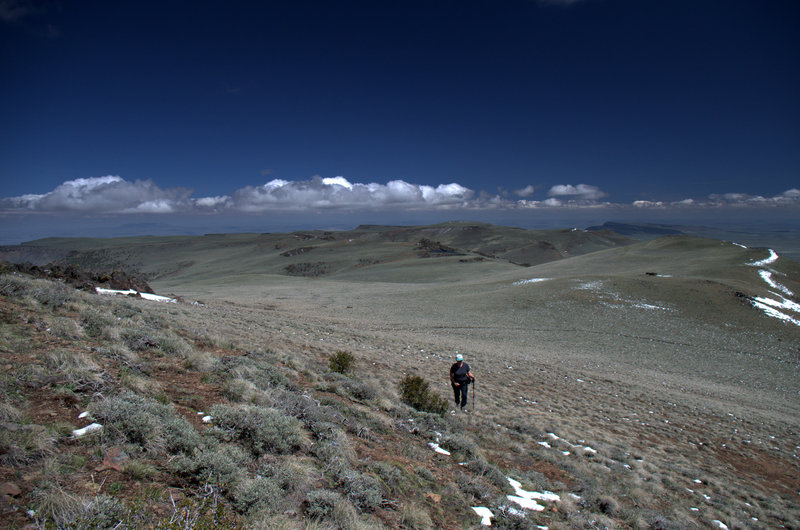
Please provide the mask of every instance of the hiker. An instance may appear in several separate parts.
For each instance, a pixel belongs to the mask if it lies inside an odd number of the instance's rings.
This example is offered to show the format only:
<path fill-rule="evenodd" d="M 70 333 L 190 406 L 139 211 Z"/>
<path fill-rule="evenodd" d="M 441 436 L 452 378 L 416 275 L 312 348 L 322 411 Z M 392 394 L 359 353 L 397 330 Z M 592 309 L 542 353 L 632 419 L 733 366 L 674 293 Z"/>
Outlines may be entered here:
<path fill-rule="evenodd" d="M 460 405 L 461 410 L 467 412 L 466 406 L 468 401 L 468 384 L 476 380 L 470 370 L 470 366 L 464 362 L 462 354 L 456 354 L 456 362 L 450 367 L 450 380 L 454 393 L 454 397 L 456 405 Z"/>

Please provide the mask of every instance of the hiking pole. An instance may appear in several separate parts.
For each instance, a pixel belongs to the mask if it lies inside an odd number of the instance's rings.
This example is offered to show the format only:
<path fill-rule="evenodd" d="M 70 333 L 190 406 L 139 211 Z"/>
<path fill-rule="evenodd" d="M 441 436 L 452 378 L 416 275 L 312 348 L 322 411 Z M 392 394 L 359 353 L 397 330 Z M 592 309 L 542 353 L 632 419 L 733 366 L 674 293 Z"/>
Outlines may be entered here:
<path fill-rule="evenodd" d="M 473 414 L 475 411 L 475 402 L 476 384 L 474 379 L 472 380 L 473 390 L 473 410 L 472 408 Z"/>

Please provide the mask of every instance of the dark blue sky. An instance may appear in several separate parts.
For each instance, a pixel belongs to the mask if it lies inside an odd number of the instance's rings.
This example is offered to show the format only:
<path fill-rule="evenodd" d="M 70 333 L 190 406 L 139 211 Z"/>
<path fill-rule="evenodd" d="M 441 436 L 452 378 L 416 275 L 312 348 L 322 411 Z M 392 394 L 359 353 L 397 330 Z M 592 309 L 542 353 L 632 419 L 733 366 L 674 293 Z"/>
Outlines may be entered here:
<path fill-rule="evenodd" d="M 230 212 L 361 204 L 451 207 L 514 207 L 522 199 L 530 206 L 667 205 L 690 198 L 694 205 L 761 201 L 797 207 L 800 169 L 800 5 L 794 0 L 652 0 L 450 1 L 132 2 L 0 0 L 0 164 L 2 211 L 38 211 L 94 211 L 95 199 L 142 194 L 121 211 L 190 211 L 201 198 L 216 197 L 207 204 Z M 346 186 L 315 178 L 344 177 Z M 88 180 L 108 175 L 119 176 L 115 181 Z M 382 187 L 399 180 L 409 188 Z M 454 182 L 461 188 L 437 188 Z"/>

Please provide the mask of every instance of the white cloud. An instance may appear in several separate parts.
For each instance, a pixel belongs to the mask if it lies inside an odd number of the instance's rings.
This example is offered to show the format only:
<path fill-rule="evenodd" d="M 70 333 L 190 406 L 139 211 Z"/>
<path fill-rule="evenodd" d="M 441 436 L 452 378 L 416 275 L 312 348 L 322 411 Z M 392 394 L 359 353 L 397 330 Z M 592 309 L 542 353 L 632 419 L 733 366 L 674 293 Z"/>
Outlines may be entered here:
<path fill-rule="evenodd" d="M 340 176 L 329 178 L 316 177 L 306 181 L 290 181 L 275 179 L 261 186 L 249 186 L 236 191 L 233 195 L 230 207 L 236 210 L 253 212 L 282 209 L 292 210 L 313 208 L 330 209 L 365 209 L 387 207 L 426 208 L 438 208 L 456 205 L 464 205 L 475 192 L 456 183 L 442 184 L 436 187 L 412 184 L 401 180 L 390 181 L 386 185 L 374 183 L 365 184 L 349 182 L 346 178 Z"/>
<path fill-rule="evenodd" d="M 104 177 L 81 178 L 64 182 L 49 193 L 38 195 L 26 195 L 4 199 L 0 199 L 0 210 L 11 210 L 58 212 L 120 213 L 135 212 L 158 213 L 171 213 L 185 208 L 189 201 L 190 190 L 179 188 L 164 191 L 149 180 L 129 182 L 118 176 L 102 176 Z"/>
<path fill-rule="evenodd" d="M 793 205 L 800 204 L 800 190 L 794 188 L 772 197 L 767 197 L 742 193 L 735 193 L 713 194 L 709 196 L 709 204 L 715 206 L 764 206 L 768 207 L 772 206 Z"/>
<path fill-rule="evenodd" d="M 594 201 L 607 196 L 607 194 L 595 186 L 584 184 L 579 184 L 576 186 L 569 184 L 564 185 L 558 185 L 554 186 L 549 190 L 548 195 L 552 197 L 563 197 L 570 200 L 589 201 Z"/>
<path fill-rule="evenodd" d="M 670 202 L 642 200 L 637 200 L 632 203 L 636 208 L 663 208 L 674 207 L 687 208 L 691 207 L 700 208 L 715 208 L 728 207 L 732 208 L 763 207 L 800 206 L 800 190 L 793 188 L 772 197 L 767 197 L 742 193 L 726 193 L 710 195 L 707 200 L 699 200 L 691 198 Z"/>
<path fill-rule="evenodd" d="M 626 205 L 599 201 L 606 193 L 596 186 L 585 184 L 564 184 L 551 186 L 547 199 L 541 201 L 528 199 L 511 200 L 499 194 L 478 193 L 456 182 L 434 186 L 410 183 L 403 180 L 395 180 L 385 183 L 354 183 L 342 176 L 324 177 L 316 176 L 308 180 L 292 181 L 275 178 L 261 185 L 241 188 L 231 194 L 196 198 L 191 196 L 191 190 L 184 188 L 162 189 L 150 180 L 125 181 L 121 176 L 109 176 L 82 178 L 66 181 L 48 193 L 24 195 L 0 199 L 0 214 L 33 212 L 52 213 L 122 214 L 225 213 L 299 212 L 312 210 L 347 212 L 393 210 L 474 210 L 574 209 L 634 207 L 638 209 L 675 209 L 781 207 L 800 207 L 800 189 L 793 188 L 773 197 L 733 193 L 716 194 L 700 200 L 689 198 L 673 202 L 650 200 L 638 200 Z M 534 193 L 533 185 L 513 192 L 522 198 Z"/>
<path fill-rule="evenodd" d="M 230 204 L 231 197 L 227 196 L 217 196 L 213 197 L 207 197 L 196 199 L 194 200 L 194 204 L 199 208 L 205 208 L 212 209 L 223 208 Z"/>
<path fill-rule="evenodd" d="M 534 186 L 530 185 L 529 185 L 524 188 L 517 190 L 513 191 L 517 196 L 524 197 L 529 197 L 533 195 L 535 191 L 535 190 Z"/>

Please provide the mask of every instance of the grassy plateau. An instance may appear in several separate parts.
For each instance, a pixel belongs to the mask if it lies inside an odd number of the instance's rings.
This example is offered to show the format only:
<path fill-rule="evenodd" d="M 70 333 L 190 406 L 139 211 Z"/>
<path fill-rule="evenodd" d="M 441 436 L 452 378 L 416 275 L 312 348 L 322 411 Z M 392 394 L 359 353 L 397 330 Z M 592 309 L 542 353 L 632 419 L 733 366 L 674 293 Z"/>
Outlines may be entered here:
<path fill-rule="evenodd" d="M 0 258 L 38 264 L 36 278 L 7 263 L 0 272 L 0 524 L 12 528 L 481 528 L 483 508 L 491 512 L 493 528 L 800 528 L 800 280 L 800 264 L 764 248 L 750 248 L 714 239 L 675 235 L 638 242 L 609 231 L 533 231 L 467 222 L 419 227 L 363 226 L 351 231 L 95 239 L 48 239 L 3 249 Z M 86 271 L 124 270 L 141 275 L 156 293 L 176 301 L 160 302 L 137 296 L 109 296 L 46 276 L 51 261 Z M 447 374 L 457 352 L 463 354 L 476 377 L 466 414 L 455 408 Z"/>

